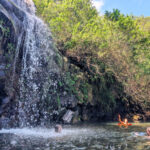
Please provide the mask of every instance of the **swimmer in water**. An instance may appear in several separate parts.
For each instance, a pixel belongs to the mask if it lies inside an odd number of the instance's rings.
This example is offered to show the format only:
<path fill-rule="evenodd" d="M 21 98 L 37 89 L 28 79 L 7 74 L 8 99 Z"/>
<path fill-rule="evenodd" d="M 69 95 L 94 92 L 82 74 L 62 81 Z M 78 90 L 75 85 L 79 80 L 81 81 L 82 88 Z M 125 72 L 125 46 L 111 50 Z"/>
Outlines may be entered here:
<path fill-rule="evenodd" d="M 123 122 L 121 119 L 120 113 L 118 116 L 118 122 L 119 120 L 118 126 L 120 127 L 122 127 L 129 128 L 127 127 L 132 125 L 130 123 L 129 125 L 127 118 L 125 118 Z"/>
<path fill-rule="evenodd" d="M 150 139 L 150 128 L 149 126 L 146 130 L 146 133 L 144 132 L 134 132 L 134 136 L 139 137 L 140 136 L 147 139 Z M 145 134 L 147 133 L 147 135 Z"/>
<path fill-rule="evenodd" d="M 146 130 L 147 135 L 150 136 L 150 128 L 149 126 Z"/>
<path fill-rule="evenodd" d="M 137 136 L 142 136 L 143 138 L 150 139 L 150 128 L 149 126 L 146 130 L 146 133 L 144 132 L 135 132 L 134 135 Z M 147 135 L 145 134 L 147 133 Z"/>
<path fill-rule="evenodd" d="M 57 133 L 61 133 L 62 131 L 62 126 L 58 124 L 55 126 L 55 132 Z"/>

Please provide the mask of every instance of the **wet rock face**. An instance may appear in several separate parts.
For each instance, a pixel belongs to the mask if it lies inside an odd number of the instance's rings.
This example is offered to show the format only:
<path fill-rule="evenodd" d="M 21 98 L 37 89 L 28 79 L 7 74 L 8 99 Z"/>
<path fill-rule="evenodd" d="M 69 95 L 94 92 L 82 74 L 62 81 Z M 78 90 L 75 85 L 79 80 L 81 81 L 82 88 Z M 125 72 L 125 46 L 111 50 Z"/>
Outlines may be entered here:
<path fill-rule="evenodd" d="M 62 119 L 63 119 L 64 123 L 71 123 L 72 117 L 73 119 L 74 112 L 70 110 L 68 110 L 64 115 Z"/>
<path fill-rule="evenodd" d="M 17 36 L 20 32 L 22 28 L 22 24 L 25 14 L 22 10 L 21 12 L 17 6 L 16 8 L 16 5 L 12 2 L 11 2 L 8 0 L 1 0 L 0 3 L 0 12 L 4 14 L 7 18 L 8 19 L 9 17 L 9 21 L 13 24 L 12 25 L 15 31 L 15 33 Z"/>
<path fill-rule="evenodd" d="M 11 96 L 9 90 L 10 89 L 15 92 L 15 89 L 13 89 L 13 85 L 11 86 L 10 87 L 11 80 L 11 76 L 13 63 L 14 51 L 16 41 L 15 30 L 13 26 L 11 21 L 7 18 L 3 12 L 2 14 L 2 8 L 0 11 L 0 126 L 4 127 L 8 127 L 9 126 L 8 122 L 11 115 L 12 115 L 11 108 L 7 108 L 10 104 L 13 109 L 13 103 L 11 103 L 11 99 L 12 101 L 15 99 L 11 98 Z M 16 83 L 18 82 L 16 79 Z M 1 0 L 0 2 L 2 2 Z"/>
<path fill-rule="evenodd" d="M 0 59 L 0 80 L 0 115 L 1 117 L 0 122 L 1 126 L 5 126 L 6 123 L 10 126 L 31 126 L 50 124 L 54 120 L 59 120 L 62 116 L 60 117 L 59 113 L 61 114 L 60 108 L 64 108 L 63 114 L 69 109 L 75 108 L 77 104 L 76 99 L 72 94 L 66 92 L 65 88 L 59 90 L 59 80 L 62 80 L 62 66 L 63 60 L 61 56 L 56 49 L 53 43 L 50 31 L 49 30 L 42 20 L 41 20 L 35 16 L 35 8 L 33 4 L 32 0 L 24 1 L 16 0 L 0 0 L 0 18 L 4 23 L 0 27 Z M 3 33 L 3 29 L 7 29 L 8 27 L 9 31 L 5 34 Z"/>
<path fill-rule="evenodd" d="M 4 79 L 2 80 L 1 78 L 0 82 L 1 80 L 0 85 L 0 95 L 1 101 L 2 103 L 2 98 L 6 96 L 5 87 L 5 80 Z"/>

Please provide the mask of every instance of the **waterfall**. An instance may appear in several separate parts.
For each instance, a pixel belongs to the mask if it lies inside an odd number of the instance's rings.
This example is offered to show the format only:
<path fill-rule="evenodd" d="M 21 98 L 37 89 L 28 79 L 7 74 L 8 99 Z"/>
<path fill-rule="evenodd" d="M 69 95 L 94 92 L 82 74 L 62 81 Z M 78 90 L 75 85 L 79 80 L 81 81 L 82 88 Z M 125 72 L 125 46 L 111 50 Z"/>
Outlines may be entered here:
<path fill-rule="evenodd" d="M 19 99 L 18 110 L 18 118 L 20 126 L 27 126 L 40 124 L 40 125 L 44 123 L 44 120 L 48 120 L 49 116 L 48 112 L 44 108 L 45 103 L 44 102 L 49 95 L 48 91 L 51 85 L 57 83 L 52 83 L 50 76 L 56 73 L 58 74 L 61 71 L 55 62 L 55 57 L 56 53 L 55 48 L 52 40 L 51 33 L 48 28 L 41 19 L 37 18 L 35 14 L 35 8 L 34 3 L 30 0 L 11 0 L 19 9 L 24 11 L 25 15 L 23 21 L 23 26 L 19 36 L 18 42 L 14 64 L 14 68 L 16 69 L 17 61 L 19 54 L 22 48 L 21 71 L 19 81 L 19 90 L 20 90 L 18 98 Z"/>
<path fill-rule="evenodd" d="M 36 11 L 34 4 L 32 0 L 10 0 L 13 2 L 19 7 L 25 11 L 29 13 L 34 15 L 35 13 L 35 9 Z"/>

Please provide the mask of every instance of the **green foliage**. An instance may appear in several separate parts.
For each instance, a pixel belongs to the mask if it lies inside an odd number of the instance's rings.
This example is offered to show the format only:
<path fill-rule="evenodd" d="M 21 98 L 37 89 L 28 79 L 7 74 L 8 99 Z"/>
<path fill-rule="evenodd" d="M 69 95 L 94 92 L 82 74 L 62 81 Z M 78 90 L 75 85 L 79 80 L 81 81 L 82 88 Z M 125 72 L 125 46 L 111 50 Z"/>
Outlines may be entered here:
<path fill-rule="evenodd" d="M 12 43 L 8 43 L 7 48 L 9 51 L 10 52 L 14 51 L 14 49 L 15 49 L 13 44 Z"/>
<path fill-rule="evenodd" d="M 7 63 L 6 69 L 10 68 L 11 65 L 10 64 L 13 60 L 15 47 L 14 46 L 13 42 L 12 44 L 10 37 L 11 39 L 10 35 L 11 35 L 9 26 L 8 26 L 5 24 L 7 23 L 2 20 L 0 20 L 0 45 L 2 41 L 2 44 L 5 48 L 6 49 L 2 52 L 0 54 L 2 53 L 5 57 L 5 59 Z"/>
<path fill-rule="evenodd" d="M 140 26 L 140 28 L 146 32 L 149 32 L 150 34 L 150 17 L 139 17 L 138 16 L 137 21 Z"/>
<path fill-rule="evenodd" d="M 76 89 L 75 85 L 76 81 L 77 80 L 75 76 L 70 74 L 70 72 L 66 72 L 64 80 L 65 84 L 64 82 L 65 88 L 65 90 L 69 92 L 71 94 L 76 94 Z"/>
<path fill-rule="evenodd" d="M 117 9 L 113 9 L 113 12 L 112 13 L 108 11 L 105 11 L 105 16 L 106 18 L 111 20 L 112 21 L 118 21 L 121 16 L 121 14 L 119 10 Z"/>
<path fill-rule="evenodd" d="M 57 66 L 62 67 L 63 63 L 63 60 L 61 56 L 57 53 L 55 57 L 55 62 L 59 65 Z"/>
<path fill-rule="evenodd" d="M 146 101 L 150 100 L 148 90 L 150 82 L 150 33 L 148 28 L 150 23 L 148 18 L 137 18 L 133 16 L 125 15 L 121 14 L 118 9 L 114 9 L 113 12 L 106 11 L 104 17 L 99 15 L 95 8 L 92 5 L 91 0 L 44 0 L 34 0 L 37 7 L 37 13 L 47 22 L 50 27 L 53 34 L 54 40 L 56 41 L 57 47 L 63 54 L 70 58 L 75 58 L 77 64 L 78 64 L 89 74 L 88 78 L 93 82 L 99 79 L 99 77 L 108 72 L 108 77 L 104 76 L 105 78 L 103 82 L 101 77 L 101 82 L 105 85 L 109 82 L 110 84 L 114 84 L 113 75 L 120 82 L 123 84 L 125 92 L 133 97 L 134 100 L 141 101 Z M 105 88 L 105 86 L 102 86 L 101 91 L 105 89 L 105 94 L 102 96 L 109 101 L 111 106 L 112 101 L 115 105 L 113 93 L 111 95 L 111 89 Z M 75 82 L 70 75 L 66 77 L 66 83 L 68 86 L 68 90 L 76 92 L 75 86 Z M 80 89 L 84 96 L 85 97 L 79 96 L 81 100 L 86 99 L 87 97 L 87 91 L 86 86 L 82 85 Z M 142 27 L 142 23 L 144 23 L 144 27 Z"/>
<path fill-rule="evenodd" d="M 9 32 L 10 32 L 9 28 L 8 28 L 4 26 L 4 23 L 1 19 L 0 21 L 0 28 L 2 32 L 2 36 L 8 37 Z"/>
<path fill-rule="evenodd" d="M 38 10 L 38 14 L 41 14 L 48 5 L 48 4 L 50 0 L 33 0 Z"/>
<path fill-rule="evenodd" d="M 64 46 L 65 51 L 66 50 L 74 48 L 76 46 L 76 42 L 74 41 L 67 41 Z"/>
<path fill-rule="evenodd" d="M 9 33 L 10 33 L 9 28 L 5 27 L 4 23 L 1 19 L 0 22 L 0 28 L 2 33 L 0 39 L 5 36 L 6 37 L 8 37 Z"/>

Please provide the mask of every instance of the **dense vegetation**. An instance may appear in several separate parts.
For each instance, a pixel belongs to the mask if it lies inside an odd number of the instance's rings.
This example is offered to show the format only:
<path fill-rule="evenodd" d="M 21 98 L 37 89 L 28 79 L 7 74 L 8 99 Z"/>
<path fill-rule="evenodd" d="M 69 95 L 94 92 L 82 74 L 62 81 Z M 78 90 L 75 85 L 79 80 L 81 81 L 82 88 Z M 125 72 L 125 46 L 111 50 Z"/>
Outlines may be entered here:
<path fill-rule="evenodd" d="M 112 76 L 123 85 L 123 88 L 126 93 L 131 96 L 133 100 L 141 104 L 144 108 L 149 106 L 150 98 L 150 31 L 150 21 L 149 17 L 145 18 L 144 17 L 138 18 L 133 16 L 125 15 L 121 14 L 119 10 L 115 9 L 111 12 L 106 11 L 105 16 L 100 16 L 90 0 L 41 0 L 34 0 L 37 10 L 38 15 L 40 15 L 50 27 L 53 34 L 53 37 L 56 43 L 58 48 L 62 54 L 72 60 L 74 64 L 80 66 L 84 71 L 89 73 L 89 80 L 96 81 L 100 78 L 102 84 L 105 80 L 109 80 L 108 82 L 113 84 Z M 102 88 L 104 89 L 104 85 Z"/>
<path fill-rule="evenodd" d="M 141 17 L 137 18 L 138 22 L 140 25 L 140 27 L 141 29 L 150 33 L 150 17 Z"/>

